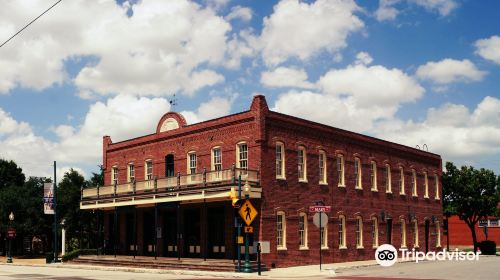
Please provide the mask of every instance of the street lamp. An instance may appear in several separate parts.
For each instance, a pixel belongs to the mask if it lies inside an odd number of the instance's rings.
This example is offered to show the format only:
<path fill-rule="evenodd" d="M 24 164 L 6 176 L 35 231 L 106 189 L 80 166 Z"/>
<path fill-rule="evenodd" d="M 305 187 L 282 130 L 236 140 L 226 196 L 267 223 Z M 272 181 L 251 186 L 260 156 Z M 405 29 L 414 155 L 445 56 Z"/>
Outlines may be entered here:
<path fill-rule="evenodd" d="M 9 242 L 8 247 L 8 252 L 7 263 L 12 263 L 13 261 L 12 262 L 11 245 L 11 240 L 12 238 L 8 232 L 8 238 Z M 12 211 L 9 215 L 9 227 L 8 231 L 12 231 L 12 224 L 15 218 L 13 213 Z"/>
<path fill-rule="evenodd" d="M 247 231 L 245 234 L 245 260 L 244 267 L 243 271 L 247 273 L 248 273 L 252 272 L 249 256 L 249 234 Z M 250 196 L 250 186 L 247 179 L 246 183 L 245 181 L 244 189 L 245 201 L 248 201 Z"/>

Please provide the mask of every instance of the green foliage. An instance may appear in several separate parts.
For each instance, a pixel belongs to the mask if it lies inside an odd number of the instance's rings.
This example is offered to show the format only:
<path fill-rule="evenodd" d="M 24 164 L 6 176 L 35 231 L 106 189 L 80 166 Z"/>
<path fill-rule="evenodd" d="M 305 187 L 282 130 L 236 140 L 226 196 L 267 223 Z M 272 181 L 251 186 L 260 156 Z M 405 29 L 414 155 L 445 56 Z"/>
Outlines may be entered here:
<path fill-rule="evenodd" d="M 476 169 L 472 167 L 463 166 L 459 169 L 450 162 L 446 162 L 446 170 L 443 174 L 442 182 L 443 186 L 443 200 L 444 212 L 446 216 L 456 215 L 467 224 L 471 231 L 473 242 L 476 248 L 477 242 L 474 228 L 478 221 L 490 215 L 496 214 L 496 207 L 499 202 L 499 187 L 500 179 L 491 170 L 481 169 Z"/>
<path fill-rule="evenodd" d="M 21 168 L 17 166 L 16 162 L 11 161 L 7 161 L 3 159 L 0 159 L 0 189 L 11 186 L 22 186 L 25 180 L 25 176 L 23 173 Z"/>
<path fill-rule="evenodd" d="M 81 255 L 95 255 L 97 254 L 97 250 L 95 249 L 76 249 L 62 256 L 62 261 L 65 262 L 73 259 L 76 258 Z"/>
<path fill-rule="evenodd" d="M 479 247 L 482 255 L 496 255 L 496 245 L 495 241 L 487 240 L 485 240 L 477 244 L 477 247 Z"/>
<path fill-rule="evenodd" d="M 99 165 L 100 171 L 100 173 L 92 173 L 92 176 L 88 182 L 88 187 L 104 186 L 104 169 L 102 165 Z"/>

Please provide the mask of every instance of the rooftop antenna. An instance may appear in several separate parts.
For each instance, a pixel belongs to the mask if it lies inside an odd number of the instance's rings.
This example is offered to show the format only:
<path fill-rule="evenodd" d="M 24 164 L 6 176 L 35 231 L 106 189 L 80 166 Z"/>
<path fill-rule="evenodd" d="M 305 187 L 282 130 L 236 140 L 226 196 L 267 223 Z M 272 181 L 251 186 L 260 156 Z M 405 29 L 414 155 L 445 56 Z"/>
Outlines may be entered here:
<path fill-rule="evenodd" d="M 172 97 L 169 101 L 169 102 L 171 106 L 171 111 L 175 112 L 175 108 L 177 105 L 177 100 L 175 92 Z"/>

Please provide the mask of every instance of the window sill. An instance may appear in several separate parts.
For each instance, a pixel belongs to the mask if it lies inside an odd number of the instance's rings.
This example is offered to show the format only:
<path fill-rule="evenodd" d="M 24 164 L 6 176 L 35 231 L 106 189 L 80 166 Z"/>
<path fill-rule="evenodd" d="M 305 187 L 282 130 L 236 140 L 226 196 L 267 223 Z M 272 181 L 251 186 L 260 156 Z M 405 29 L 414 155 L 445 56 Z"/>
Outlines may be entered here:
<path fill-rule="evenodd" d="M 287 248 L 285 247 L 277 247 L 277 251 L 287 251 Z"/>
<path fill-rule="evenodd" d="M 328 186 L 328 183 L 326 182 L 319 182 L 319 185 Z"/>
<path fill-rule="evenodd" d="M 380 246 L 373 245 L 372 244 L 372 249 L 376 249 Z"/>
<path fill-rule="evenodd" d="M 286 177 L 276 177 L 276 180 L 286 180 Z"/>
<path fill-rule="evenodd" d="M 423 198 L 428 200 L 429 198 L 429 196 L 423 196 L 425 197 Z"/>
<path fill-rule="evenodd" d="M 404 193 L 398 193 L 402 196 L 406 196 L 406 194 Z"/>
<path fill-rule="evenodd" d="M 386 191 L 387 194 L 391 194 L 392 195 L 393 194 L 392 191 Z"/>
<path fill-rule="evenodd" d="M 374 192 L 378 192 L 378 189 L 372 188 L 371 191 Z"/>
<path fill-rule="evenodd" d="M 364 189 L 360 186 L 355 186 L 355 189 L 358 190 L 362 190 Z"/>
<path fill-rule="evenodd" d="M 412 195 L 413 198 L 418 198 L 418 195 Z"/>
<path fill-rule="evenodd" d="M 321 250 L 329 250 L 329 247 L 321 247 Z"/>
<path fill-rule="evenodd" d="M 298 182 L 301 183 L 308 183 L 308 181 L 304 179 L 299 179 Z"/>
<path fill-rule="evenodd" d="M 348 249 L 347 246 L 339 246 L 339 249 L 342 250 L 347 250 Z"/>
<path fill-rule="evenodd" d="M 440 198 L 438 196 L 437 198 L 433 198 L 436 200 L 440 200 Z"/>
<path fill-rule="evenodd" d="M 364 246 L 356 246 L 356 249 L 364 249 Z"/>
<path fill-rule="evenodd" d="M 301 251 L 305 251 L 310 249 L 307 247 L 299 247 L 300 252 Z"/>
<path fill-rule="evenodd" d="M 347 187 L 343 184 L 339 184 L 338 187 L 341 188 L 345 188 Z"/>
<path fill-rule="evenodd" d="M 407 246 L 405 244 L 404 246 L 400 246 L 401 249 L 407 249 Z"/>
<path fill-rule="evenodd" d="M 419 245 L 416 245 L 412 248 L 416 249 L 419 249 Z"/>

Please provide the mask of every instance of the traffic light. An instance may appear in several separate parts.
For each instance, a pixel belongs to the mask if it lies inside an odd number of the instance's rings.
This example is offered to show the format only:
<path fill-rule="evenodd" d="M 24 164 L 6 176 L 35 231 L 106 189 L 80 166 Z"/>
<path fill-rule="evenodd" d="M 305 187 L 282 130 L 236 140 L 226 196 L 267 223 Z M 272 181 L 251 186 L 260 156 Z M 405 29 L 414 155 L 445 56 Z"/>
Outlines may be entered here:
<path fill-rule="evenodd" d="M 234 189 L 235 188 L 231 188 L 231 191 L 227 194 L 229 194 L 229 198 L 230 198 L 232 202 L 232 206 L 235 208 L 240 208 L 244 201 L 244 199 L 239 199 L 237 194 Z"/>

